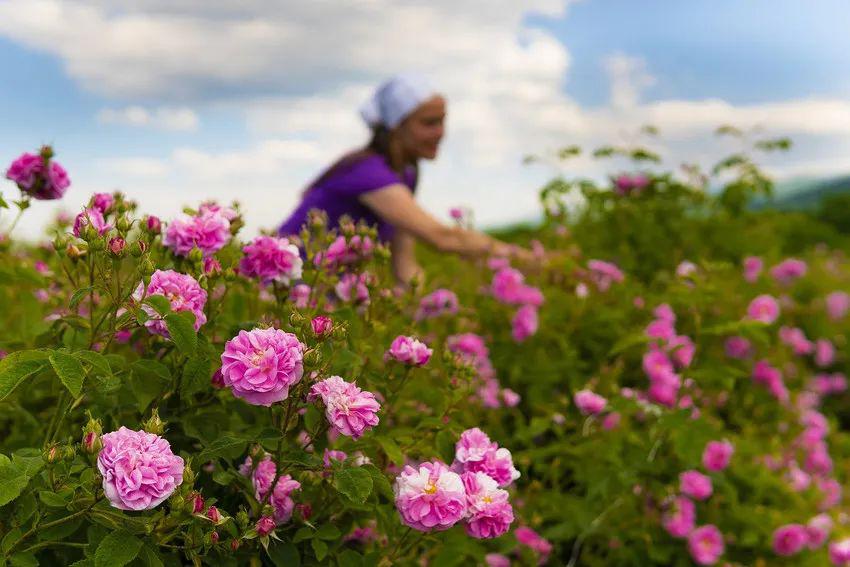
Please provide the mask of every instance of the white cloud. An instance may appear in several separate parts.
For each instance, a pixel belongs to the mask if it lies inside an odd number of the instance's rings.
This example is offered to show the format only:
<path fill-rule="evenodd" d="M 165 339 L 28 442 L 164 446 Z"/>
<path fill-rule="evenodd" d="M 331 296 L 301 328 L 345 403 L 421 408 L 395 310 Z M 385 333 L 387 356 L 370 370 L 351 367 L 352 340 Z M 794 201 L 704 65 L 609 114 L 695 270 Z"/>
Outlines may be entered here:
<path fill-rule="evenodd" d="M 367 134 L 355 111 L 379 80 L 396 71 L 411 68 L 425 71 L 450 101 L 447 136 L 438 161 L 424 164 L 419 198 L 426 207 L 440 215 L 456 203 L 474 206 L 477 218 L 488 225 L 531 217 L 539 212 L 536 191 L 554 170 L 520 165 L 522 156 L 572 144 L 631 143 L 641 125 L 658 125 L 663 137 L 646 143 L 666 156 L 668 167 L 695 160 L 706 165 L 733 147 L 710 134 L 719 124 L 730 123 L 746 128 L 768 124 L 771 133 L 803 139 L 793 153 L 766 159 L 767 168 L 781 175 L 804 171 L 833 171 L 850 145 L 850 100 L 806 99 L 736 106 L 720 99 L 643 101 L 643 93 L 655 80 L 647 61 L 617 52 L 602 61 L 610 80 L 610 102 L 599 107 L 582 107 L 563 90 L 572 62 L 567 48 L 550 33 L 523 25 L 529 11 L 563 16 L 571 0 L 468 1 L 320 0 L 309 2 L 170 0 L 7 0 L 0 4 L 0 35 L 59 57 L 71 77 L 89 91 L 137 104 L 104 109 L 98 116 L 99 121 L 168 129 L 195 130 L 199 121 L 193 108 L 214 119 L 217 112 L 244 117 L 247 129 L 202 145 L 167 148 L 161 159 L 144 156 L 114 158 L 105 139 L 103 161 L 70 164 L 81 203 L 92 190 L 120 188 L 163 217 L 206 198 L 239 199 L 245 206 L 249 229 L 278 225 L 296 203 L 302 187 L 341 152 L 365 142 Z M 565 175 L 602 176 L 611 164 L 582 157 L 564 164 Z"/>
<path fill-rule="evenodd" d="M 132 105 L 122 108 L 103 108 L 96 115 L 98 122 L 106 124 L 115 124 L 142 127 L 151 127 L 171 131 L 196 131 L 199 123 L 198 115 L 191 109 L 186 107 L 160 107 L 149 110 L 141 106 Z"/>

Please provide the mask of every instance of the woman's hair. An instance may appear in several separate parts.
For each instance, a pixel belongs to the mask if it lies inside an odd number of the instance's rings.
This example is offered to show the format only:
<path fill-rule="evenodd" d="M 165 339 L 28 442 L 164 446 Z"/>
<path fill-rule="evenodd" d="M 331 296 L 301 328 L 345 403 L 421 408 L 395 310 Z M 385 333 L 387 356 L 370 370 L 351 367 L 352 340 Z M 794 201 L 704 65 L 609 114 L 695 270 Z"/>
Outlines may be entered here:
<path fill-rule="evenodd" d="M 390 167 L 394 171 L 401 177 L 404 172 L 404 163 L 402 163 L 401 156 L 395 155 L 391 143 L 391 134 L 389 129 L 382 125 L 372 127 L 372 137 L 367 145 L 344 155 L 336 161 L 307 186 L 302 195 L 306 195 L 315 187 L 327 179 L 342 168 L 356 164 L 362 160 L 375 155 L 380 155 L 386 160 Z M 418 165 L 414 165 L 416 171 L 418 175 Z"/>

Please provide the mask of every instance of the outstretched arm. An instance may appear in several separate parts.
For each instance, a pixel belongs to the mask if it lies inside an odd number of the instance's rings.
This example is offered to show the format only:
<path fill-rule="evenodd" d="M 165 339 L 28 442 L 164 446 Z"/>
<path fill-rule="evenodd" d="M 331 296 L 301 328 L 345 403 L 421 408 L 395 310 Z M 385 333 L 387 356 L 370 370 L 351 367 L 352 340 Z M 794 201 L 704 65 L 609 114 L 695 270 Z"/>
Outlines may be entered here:
<path fill-rule="evenodd" d="M 531 256 L 529 252 L 504 243 L 477 231 L 444 225 L 422 208 L 415 200 L 411 192 L 405 185 L 396 184 L 361 195 L 360 200 L 387 222 L 399 230 L 405 232 L 443 252 L 453 253 L 470 256 L 480 256 L 490 254 L 519 257 L 524 259 Z"/>
<path fill-rule="evenodd" d="M 398 281 L 406 284 L 410 282 L 412 278 L 417 277 L 421 281 L 424 274 L 423 270 L 416 261 L 415 254 L 415 237 L 408 232 L 400 229 L 396 229 L 391 245 L 393 271 L 395 276 Z"/>

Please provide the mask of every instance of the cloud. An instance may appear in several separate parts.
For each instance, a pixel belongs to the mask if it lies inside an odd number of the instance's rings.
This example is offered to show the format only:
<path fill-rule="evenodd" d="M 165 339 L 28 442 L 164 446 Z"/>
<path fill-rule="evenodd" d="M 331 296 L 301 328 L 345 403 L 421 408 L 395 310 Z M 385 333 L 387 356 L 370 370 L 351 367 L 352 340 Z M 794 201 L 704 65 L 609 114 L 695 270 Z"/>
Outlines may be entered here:
<path fill-rule="evenodd" d="M 161 107 L 150 110 L 140 106 L 132 105 L 120 109 L 108 108 L 101 109 L 96 116 L 98 122 L 106 124 L 115 124 L 139 127 L 151 127 L 171 131 L 196 131 L 199 123 L 198 115 L 191 109 L 184 107 Z"/>

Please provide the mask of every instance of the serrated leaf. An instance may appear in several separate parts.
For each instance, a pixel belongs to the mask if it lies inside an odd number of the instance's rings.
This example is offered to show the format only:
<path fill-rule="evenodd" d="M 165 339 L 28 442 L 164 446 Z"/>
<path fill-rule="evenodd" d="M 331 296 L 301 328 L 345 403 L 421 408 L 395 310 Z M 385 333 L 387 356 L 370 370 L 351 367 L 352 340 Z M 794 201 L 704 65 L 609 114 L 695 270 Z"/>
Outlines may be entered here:
<path fill-rule="evenodd" d="M 57 493 L 45 490 L 41 490 L 43 491 L 39 491 L 39 497 L 40 501 L 49 507 L 60 508 L 65 508 L 67 504 L 64 498 Z"/>
<path fill-rule="evenodd" d="M 27 486 L 29 479 L 26 474 L 14 465 L 7 457 L 0 455 L 4 458 L 0 462 L 0 506 L 4 505 L 18 497 L 23 489 Z"/>
<path fill-rule="evenodd" d="M 296 546 L 291 543 L 276 542 L 268 546 L 267 551 L 272 563 L 277 567 L 301 567 L 300 555 Z"/>
<path fill-rule="evenodd" d="M 69 302 L 69 308 L 73 310 L 85 298 L 90 295 L 94 288 L 93 286 L 89 286 L 76 290 L 72 295 Z"/>
<path fill-rule="evenodd" d="M 224 436 L 216 439 L 200 452 L 197 458 L 197 462 L 202 463 L 221 456 L 236 454 L 243 452 L 248 443 L 247 439 L 229 436 Z"/>
<path fill-rule="evenodd" d="M 51 354 L 49 358 L 51 365 L 62 383 L 67 388 L 74 398 L 79 397 L 82 391 L 85 372 L 79 360 L 73 356 L 62 352 L 56 351 Z"/>
<path fill-rule="evenodd" d="M 386 497 L 389 501 L 393 501 L 394 495 L 391 484 L 387 478 L 378 468 L 371 464 L 367 464 L 360 467 L 362 469 L 366 470 L 370 475 L 373 481 L 373 488 L 380 494 Z"/>
<path fill-rule="evenodd" d="M 348 549 L 338 555 L 337 560 L 339 567 L 362 567 L 364 564 L 363 557 L 354 550 Z"/>
<path fill-rule="evenodd" d="M 341 533 L 337 527 L 332 524 L 323 524 L 317 531 L 314 537 L 325 540 L 335 540 L 341 537 Z"/>
<path fill-rule="evenodd" d="M 191 354 L 195 351 L 197 344 L 197 335 L 194 328 L 195 316 L 191 311 L 182 311 L 175 313 L 170 313 L 164 317 L 170 338 L 181 351 L 185 354 Z"/>
<path fill-rule="evenodd" d="M 112 370 L 108 361 L 105 356 L 97 352 L 88 350 L 86 351 L 80 351 L 73 353 L 73 356 L 87 363 L 100 374 L 106 376 L 112 376 Z"/>
<path fill-rule="evenodd" d="M 0 401 L 4 400 L 10 394 L 25 380 L 29 377 L 45 368 L 49 363 L 47 359 L 48 353 L 44 351 L 18 351 L 10 354 L 0 361 Z"/>
<path fill-rule="evenodd" d="M 155 294 L 153 295 L 149 295 L 145 298 L 144 303 L 152 307 L 156 313 L 163 317 L 172 312 L 171 311 L 171 302 L 163 295 Z"/>
<path fill-rule="evenodd" d="M 404 463 L 404 455 L 395 441 L 385 436 L 378 436 L 377 440 L 389 459 L 397 466 L 402 466 Z"/>
<path fill-rule="evenodd" d="M 187 362 L 184 368 L 180 390 L 181 390 L 181 397 L 187 397 L 197 392 L 203 391 L 208 388 L 211 374 L 211 366 L 209 358 L 205 354 L 192 356 Z"/>
<path fill-rule="evenodd" d="M 372 478 L 368 471 L 358 467 L 346 468 L 338 472 L 334 476 L 334 484 L 337 490 L 353 502 L 358 503 L 363 503 L 368 497 L 372 490 L 373 484 Z"/>
<path fill-rule="evenodd" d="M 317 560 L 322 561 L 326 557 L 328 550 L 328 546 L 324 541 L 317 539 L 311 540 L 311 545 L 315 554 Z"/>
<path fill-rule="evenodd" d="M 117 530 L 107 535 L 101 542 L 97 549 L 95 556 L 95 567 L 121 567 L 132 561 L 138 554 L 142 546 L 142 541 L 124 530 Z"/>

